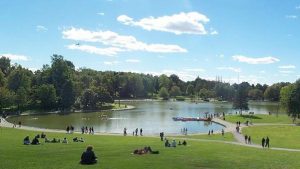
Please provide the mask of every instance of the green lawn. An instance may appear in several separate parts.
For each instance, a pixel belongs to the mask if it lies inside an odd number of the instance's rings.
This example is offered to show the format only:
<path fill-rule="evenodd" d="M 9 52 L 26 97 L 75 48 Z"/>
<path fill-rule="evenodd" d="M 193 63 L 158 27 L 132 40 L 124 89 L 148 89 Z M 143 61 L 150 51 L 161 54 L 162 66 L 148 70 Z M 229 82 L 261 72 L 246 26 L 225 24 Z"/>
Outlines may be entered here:
<path fill-rule="evenodd" d="M 175 136 L 175 138 L 182 138 L 183 141 L 184 138 L 199 139 L 215 140 L 226 141 L 235 141 L 234 137 L 232 133 L 225 133 L 223 137 L 221 134 L 208 135 L 208 134 L 195 135 L 179 136 Z"/>
<path fill-rule="evenodd" d="M 293 148 L 300 149 L 300 142 L 299 144 L 300 136 L 300 126 L 253 126 L 251 127 L 243 128 L 242 132 L 245 134 L 250 135 L 252 138 L 252 142 L 259 144 L 261 144 L 261 140 L 264 136 L 266 139 L 267 135 L 270 139 L 270 144 L 272 147 Z"/>
<path fill-rule="evenodd" d="M 235 123 L 238 121 L 242 122 L 240 123 L 245 123 L 248 119 L 248 121 L 252 121 L 252 123 L 276 123 L 285 124 L 289 124 L 293 123 L 293 121 L 289 116 L 285 115 L 277 115 L 279 116 L 273 115 L 258 114 L 256 115 L 227 115 L 225 119 L 225 120 L 230 122 Z"/>
<path fill-rule="evenodd" d="M 32 138 L 37 132 L 26 131 L 22 130 L 2 128 L 2 133 L 0 130 L 0 169 L 73 169 L 77 168 L 118 169 L 133 169 L 137 168 L 150 169 L 179 169 L 220 168 L 228 169 L 241 168 L 261 168 L 259 169 L 268 168 L 276 169 L 287 168 L 297 168 L 300 164 L 299 160 L 300 156 L 300 152 L 288 152 L 258 149 L 220 143 L 214 143 L 194 141 L 188 141 L 188 146 L 182 146 L 175 148 L 165 148 L 159 138 L 134 137 L 130 136 L 94 136 L 84 135 L 85 143 L 54 144 L 49 143 L 35 146 L 31 145 L 27 146 L 21 144 L 23 139 L 27 134 Z M 92 166 L 83 166 L 78 163 L 81 154 L 89 144 L 93 145 L 95 150 L 96 155 L 100 158 L 100 163 Z M 159 155 L 134 155 L 130 153 L 135 149 L 145 147 L 143 146 L 150 145 L 152 149 L 161 151 Z M 56 137 L 62 138 L 66 136 L 69 140 L 76 135 L 70 135 L 54 133 L 46 133 L 49 138 Z"/>

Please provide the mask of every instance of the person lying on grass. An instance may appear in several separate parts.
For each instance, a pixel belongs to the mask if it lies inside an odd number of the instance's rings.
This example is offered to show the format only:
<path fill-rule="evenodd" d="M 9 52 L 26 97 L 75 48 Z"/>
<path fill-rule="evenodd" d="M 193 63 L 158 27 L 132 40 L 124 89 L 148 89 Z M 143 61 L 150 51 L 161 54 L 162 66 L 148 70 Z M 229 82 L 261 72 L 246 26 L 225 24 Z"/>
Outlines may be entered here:
<path fill-rule="evenodd" d="M 97 163 L 97 156 L 96 158 L 94 151 L 93 153 L 93 148 L 90 144 L 89 147 L 88 145 L 86 151 L 82 153 L 81 158 L 81 159 L 80 163 L 83 164 L 93 164 Z"/>
<path fill-rule="evenodd" d="M 159 151 L 153 151 L 150 146 L 146 147 L 148 146 L 144 147 L 143 149 L 137 149 L 133 151 L 133 154 L 136 154 L 141 155 L 149 153 L 152 154 L 159 154 Z"/>
<path fill-rule="evenodd" d="M 78 139 L 78 137 L 74 137 L 76 138 L 73 138 L 73 142 L 84 142 L 84 139 L 82 138 Z"/>
<path fill-rule="evenodd" d="M 45 139 L 45 143 L 60 143 L 60 139 L 52 138 L 54 139 L 50 140 L 46 137 Z"/>

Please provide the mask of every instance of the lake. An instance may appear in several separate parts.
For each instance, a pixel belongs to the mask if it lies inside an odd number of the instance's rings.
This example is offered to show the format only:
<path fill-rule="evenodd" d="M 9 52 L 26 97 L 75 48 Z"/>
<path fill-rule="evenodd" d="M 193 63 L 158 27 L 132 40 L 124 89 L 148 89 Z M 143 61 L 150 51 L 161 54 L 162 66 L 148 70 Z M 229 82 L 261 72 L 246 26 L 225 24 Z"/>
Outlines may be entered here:
<path fill-rule="evenodd" d="M 22 121 L 22 125 L 53 129 L 66 129 L 66 126 L 73 125 L 78 132 L 82 126 L 94 127 L 95 132 L 110 133 L 123 133 L 123 128 L 126 127 L 129 134 L 137 128 L 143 128 L 143 133 L 148 134 L 156 134 L 162 132 L 173 134 L 180 134 L 182 128 L 187 128 L 189 133 L 208 133 L 209 130 L 220 131 L 222 130 L 223 126 L 214 123 L 206 122 L 187 122 L 173 121 L 172 117 L 205 117 L 205 112 L 218 113 L 235 114 L 236 111 L 232 109 L 232 103 L 225 103 L 221 102 L 215 103 L 209 102 L 199 103 L 172 101 L 129 101 L 121 103 L 135 106 L 136 109 L 120 111 L 108 111 L 88 113 L 72 113 L 63 115 L 58 114 L 35 115 L 12 117 L 7 118 L 9 122 L 15 122 Z M 255 114 L 265 114 L 269 112 L 276 113 L 280 111 L 277 103 L 263 102 L 249 102 L 249 112 L 255 112 Z M 107 119 L 100 118 L 104 115 Z"/>

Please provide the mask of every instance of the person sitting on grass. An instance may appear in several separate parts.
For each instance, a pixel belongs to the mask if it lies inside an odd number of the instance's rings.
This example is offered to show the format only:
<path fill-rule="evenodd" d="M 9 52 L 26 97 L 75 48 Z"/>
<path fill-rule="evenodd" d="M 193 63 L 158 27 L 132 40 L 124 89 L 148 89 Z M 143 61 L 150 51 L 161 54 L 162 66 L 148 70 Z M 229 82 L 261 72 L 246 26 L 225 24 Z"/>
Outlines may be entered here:
<path fill-rule="evenodd" d="M 82 153 L 81 158 L 81 159 L 80 163 L 83 164 L 93 164 L 97 163 L 97 157 L 96 157 L 94 152 L 93 151 L 93 147 L 90 145 L 89 145 L 86 150 L 86 151 Z"/>
<path fill-rule="evenodd" d="M 60 139 L 53 138 L 51 141 L 51 143 L 60 143 Z"/>
<path fill-rule="evenodd" d="M 43 131 L 41 134 L 41 138 L 46 138 L 46 135 Z"/>
<path fill-rule="evenodd" d="M 23 141 L 24 145 L 29 145 L 30 143 L 30 141 L 29 136 L 26 136 Z"/>
<path fill-rule="evenodd" d="M 166 140 L 165 143 L 165 147 L 170 147 L 170 144 L 168 140 Z"/>
<path fill-rule="evenodd" d="M 179 141 L 178 144 L 179 146 L 182 145 L 181 141 Z"/>
<path fill-rule="evenodd" d="M 38 138 L 36 137 L 32 140 L 31 144 L 34 145 L 39 145 L 40 144 Z"/>
<path fill-rule="evenodd" d="M 177 144 L 175 140 L 173 140 L 171 146 L 172 147 L 176 147 Z"/>
<path fill-rule="evenodd" d="M 186 146 L 187 144 L 188 143 L 184 140 L 182 144 L 182 145 Z"/>
<path fill-rule="evenodd" d="M 68 142 L 68 141 L 65 137 L 62 142 L 63 143 L 67 144 Z"/>

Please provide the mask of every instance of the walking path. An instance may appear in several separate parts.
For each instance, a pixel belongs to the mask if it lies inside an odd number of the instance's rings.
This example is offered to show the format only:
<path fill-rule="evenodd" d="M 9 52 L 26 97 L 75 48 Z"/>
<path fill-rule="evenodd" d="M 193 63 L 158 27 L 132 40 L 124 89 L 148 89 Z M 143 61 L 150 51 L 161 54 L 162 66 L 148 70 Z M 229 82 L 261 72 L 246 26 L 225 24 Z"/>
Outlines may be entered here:
<path fill-rule="evenodd" d="M 240 133 L 236 132 L 235 124 L 222 120 L 218 118 L 214 118 L 212 121 L 219 124 L 223 125 L 225 127 L 225 131 L 233 133 L 234 136 L 237 141 L 237 142 L 226 141 L 216 140 L 201 139 L 185 138 L 183 137 L 179 139 L 191 140 L 189 141 L 208 142 L 212 142 L 229 144 L 242 146 L 255 148 L 259 149 L 263 149 L 260 145 L 252 144 L 246 144 L 244 141 L 244 136 Z M 39 128 L 35 127 L 23 126 L 19 127 L 16 123 L 16 128 L 19 129 L 32 131 L 47 132 L 66 133 L 66 131 L 65 130 L 53 129 Z M 14 124 L 11 123 L 0 117 L 1 120 L 0 127 L 12 128 Z M 296 152 L 300 152 L 300 149 L 277 148 L 276 148 L 274 147 L 268 149 L 275 150 L 283 151 Z M 116 136 L 120 136 L 120 134 L 118 133 L 95 133 L 95 135 L 105 135 Z M 160 138 L 157 136 L 152 135 L 154 136 L 145 136 L 143 137 L 156 138 Z M 79 134 L 81 133 L 79 132 L 74 132 Z M 177 137 L 173 139 L 178 139 L 178 137 Z M 245 127 L 244 125 L 241 127 Z"/>

